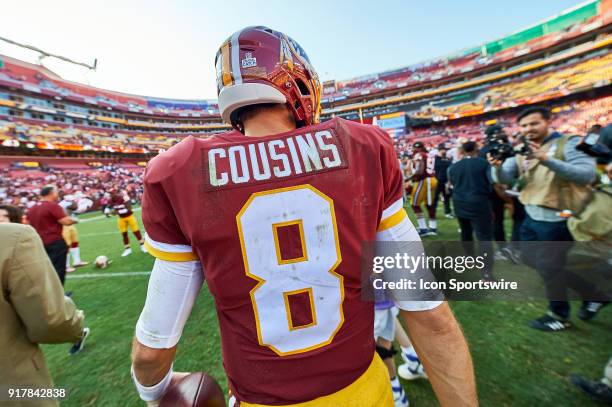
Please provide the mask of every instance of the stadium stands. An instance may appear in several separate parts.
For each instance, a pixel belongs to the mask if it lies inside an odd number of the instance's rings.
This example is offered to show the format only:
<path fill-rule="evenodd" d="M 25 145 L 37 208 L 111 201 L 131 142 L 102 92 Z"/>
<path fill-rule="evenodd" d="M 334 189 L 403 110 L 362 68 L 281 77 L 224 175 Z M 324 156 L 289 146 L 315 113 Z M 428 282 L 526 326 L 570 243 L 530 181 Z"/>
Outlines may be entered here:
<path fill-rule="evenodd" d="M 526 55 L 535 53 L 540 51 L 571 40 L 612 23 L 612 10 L 603 10 L 599 1 L 591 1 L 577 8 L 568 10 L 543 22 L 514 33 L 508 36 L 456 54 L 439 59 L 387 72 L 336 82 L 335 89 L 329 88 L 325 95 L 324 103 L 348 99 L 365 95 L 374 95 L 391 89 L 406 88 L 415 85 L 457 76 L 489 66 L 502 64 Z"/>
<path fill-rule="evenodd" d="M 6 147 L 15 147 L 26 146 L 33 148 L 52 150 L 87 151 L 101 151 L 131 153 L 157 153 L 168 148 L 190 134 L 175 136 L 129 131 L 113 131 L 92 127 L 51 123 L 39 120 L 23 119 L 17 119 L 0 116 L 0 144 Z"/>
<path fill-rule="evenodd" d="M 219 117 L 217 101 L 208 100 L 190 101 L 186 100 L 178 101 L 160 98 L 152 98 L 109 91 L 65 80 L 46 68 L 21 61 L 5 56 L 0 56 L 0 86 L 13 87 L 26 91 L 53 97 L 60 97 L 67 100 L 78 102 L 104 109 L 108 108 L 119 111 L 150 114 L 151 115 L 191 117 Z"/>
<path fill-rule="evenodd" d="M 105 165 L 97 169 L 90 167 L 86 169 L 75 163 L 55 163 L 56 169 L 46 167 L 44 171 L 34 169 L 28 170 L 18 170 L 8 167 L 3 167 L 0 161 L 0 203 L 14 205 L 24 208 L 30 208 L 38 199 L 38 195 L 42 187 L 48 184 L 55 184 L 63 194 L 76 194 L 88 197 L 97 205 L 104 194 L 113 189 L 127 192 L 131 198 L 139 201 L 142 194 L 142 175 L 145 168 L 134 164 L 120 165 Z"/>
<path fill-rule="evenodd" d="M 554 105 L 551 110 L 554 113 L 552 127 L 563 133 L 584 135 L 592 125 L 597 124 L 604 126 L 612 121 L 612 96 L 602 98 L 576 101 Z M 481 140 L 484 136 L 484 131 L 487 125 L 492 123 L 492 120 L 467 119 L 460 122 L 439 123 L 426 127 L 415 128 L 400 141 L 399 145 L 405 145 L 401 141 L 413 142 L 417 140 L 424 142 L 432 146 L 438 143 L 463 138 L 473 140 Z M 499 115 L 493 121 L 502 125 L 510 135 L 520 131 L 516 121 L 516 112 Z"/>
<path fill-rule="evenodd" d="M 552 67 L 541 73 L 531 73 L 519 78 L 500 84 L 495 84 L 478 92 L 472 92 L 470 101 L 466 102 L 464 97 L 457 97 L 461 101 L 456 104 L 449 104 L 442 107 L 436 107 L 434 102 L 424 106 L 418 111 L 412 113 L 413 117 L 426 118 L 433 118 L 437 120 L 449 119 L 481 114 L 485 112 L 535 103 L 558 98 L 587 89 L 606 86 L 612 82 L 612 54 L 606 53 L 603 55 L 586 57 L 565 67 Z"/>

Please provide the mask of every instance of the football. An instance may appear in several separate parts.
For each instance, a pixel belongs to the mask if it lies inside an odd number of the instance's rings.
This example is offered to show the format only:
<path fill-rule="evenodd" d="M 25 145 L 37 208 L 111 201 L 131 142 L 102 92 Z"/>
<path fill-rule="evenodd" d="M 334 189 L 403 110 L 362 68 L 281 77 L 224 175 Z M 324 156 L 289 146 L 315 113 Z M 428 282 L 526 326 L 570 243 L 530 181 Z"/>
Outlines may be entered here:
<path fill-rule="evenodd" d="M 175 382 L 171 383 L 160 403 L 160 407 L 226 407 L 225 398 L 221 388 L 214 378 L 203 372 L 194 372 Z"/>
<path fill-rule="evenodd" d="M 104 269 L 104 268 L 108 267 L 109 263 L 110 263 L 107 256 L 101 255 L 97 257 L 96 258 L 94 264 L 95 267 L 97 268 Z"/>

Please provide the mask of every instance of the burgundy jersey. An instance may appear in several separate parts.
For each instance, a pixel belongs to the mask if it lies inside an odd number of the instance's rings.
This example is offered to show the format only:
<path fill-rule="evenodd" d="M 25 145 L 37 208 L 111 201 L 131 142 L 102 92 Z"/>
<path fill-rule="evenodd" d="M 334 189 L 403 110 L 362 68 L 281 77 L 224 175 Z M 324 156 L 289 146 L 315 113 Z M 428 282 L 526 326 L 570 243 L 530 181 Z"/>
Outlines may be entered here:
<path fill-rule="evenodd" d="M 413 168 L 413 172 L 416 172 L 417 167 L 423 168 L 423 172 L 419 175 L 415 174 L 412 179 L 415 181 L 419 181 L 426 178 L 435 176 L 432 169 L 430 161 L 429 156 L 427 152 L 418 152 L 414 154 L 412 162 Z"/>
<path fill-rule="evenodd" d="M 133 214 L 132 210 L 127 206 L 124 198 L 120 195 L 113 195 L 111 199 L 111 205 L 113 209 L 117 212 L 118 216 L 122 218 L 130 216 Z"/>
<path fill-rule="evenodd" d="M 298 403 L 336 392 L 356 380 L 371 364 L 374 353 L 373 320 L 374 304 L 361 299 L 361 251 L 363 241 L 374 241 L 381 221 L 402 209 L 402 176 L 391 140 L 385 132 L 375 127 L 334 118 L 327 122 L 272 136 L 248 137 L 234 131 L 204 139 L 188 138 L 152 160 L 146 170 L 143 203 L 143 220 L 154 255 L 164 260 L 184 260 L 200 258 L 206 281 L 215 301 L 220 326 L 224 365 L 232 392 L 240 401 L 273 405 Z"/>

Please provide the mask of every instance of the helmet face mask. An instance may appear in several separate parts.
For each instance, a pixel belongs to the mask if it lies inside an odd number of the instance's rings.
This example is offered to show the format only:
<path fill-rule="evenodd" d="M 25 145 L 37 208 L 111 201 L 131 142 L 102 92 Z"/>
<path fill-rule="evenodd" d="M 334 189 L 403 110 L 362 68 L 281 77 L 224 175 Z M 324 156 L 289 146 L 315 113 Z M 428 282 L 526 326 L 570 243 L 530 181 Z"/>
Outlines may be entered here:
<path fill-rule="evenodd" d="M 223 119 L 237 129 L 242 131 L 235 114 L 238 109 L 251 105 L 273 103 L 285 104 L 293 113 L 297 126 L 306 126 L 319 122 L 321 90 L 321 86 L 318 76 L 306 54 L 299 44 L 285 34 L 263 27 L 248 27 L 235 33 L 222 44 L 215 59 L 219 107 Z"/>

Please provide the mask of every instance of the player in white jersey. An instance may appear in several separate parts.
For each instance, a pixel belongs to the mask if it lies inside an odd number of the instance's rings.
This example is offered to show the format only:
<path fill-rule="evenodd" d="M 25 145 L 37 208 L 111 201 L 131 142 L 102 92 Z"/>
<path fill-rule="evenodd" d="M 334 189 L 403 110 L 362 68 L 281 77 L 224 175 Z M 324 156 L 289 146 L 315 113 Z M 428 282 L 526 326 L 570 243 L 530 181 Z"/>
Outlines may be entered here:
<path fill-rule="evenodd" d="M 69 226 L 63 226 L 62 235 L 69 249 L 69 253 L 66 259 L 66 272 L 74 272 L 77 267 L 81 267 L 90 263 L 88 262 L 82 261 L 80 255 L 80 249 L 78 239 L 78 233 L 76 228 L 73 224 Z M 63 199 L 61 200 L 59 204 L 64 210 L 68 216 L 72 216 L 75 213 L 79 213 L 79 204 L 74 195 L 64 195 Z M 72 258 L 72 266 L 69 264 Z"/>

